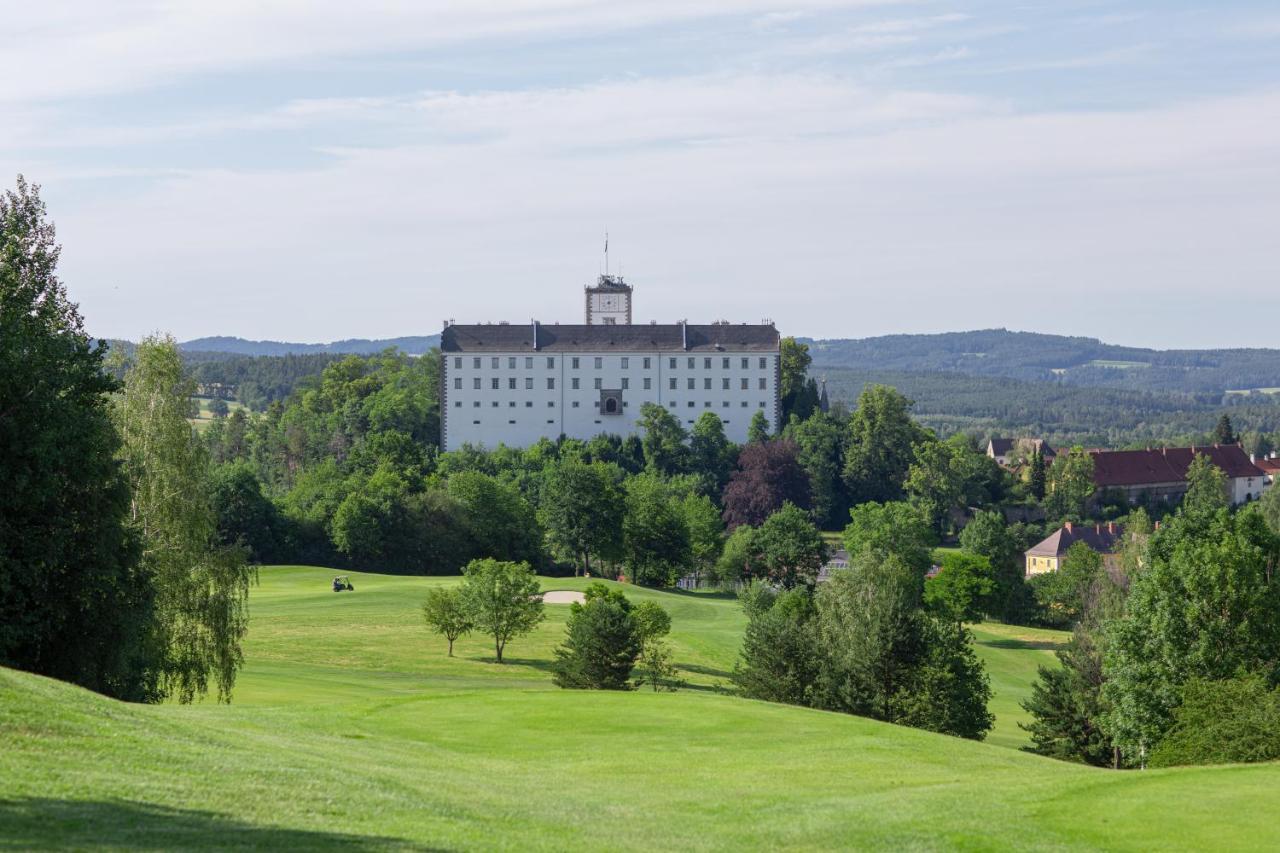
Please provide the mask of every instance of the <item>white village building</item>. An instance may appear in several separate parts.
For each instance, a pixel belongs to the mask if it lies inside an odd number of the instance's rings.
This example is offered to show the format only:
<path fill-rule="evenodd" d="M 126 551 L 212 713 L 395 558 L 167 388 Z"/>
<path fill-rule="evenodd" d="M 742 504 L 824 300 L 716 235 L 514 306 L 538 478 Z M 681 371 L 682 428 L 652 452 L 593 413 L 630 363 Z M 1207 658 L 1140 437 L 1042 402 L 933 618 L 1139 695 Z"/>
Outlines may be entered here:
<path fill-rule="evenodd" d="M 778 429 L 780 336 L 773 324 L 632 324 L 632 288 L 619 277 L 605 275 L 586 289 L 586 323 L 582 325 L 497 323 L 474 325 L 447 323 L 442 333 L 442 446 L 448 451 L 465 445 L 525 447 L 544 437 L 588 439 L 602 433 L 625 435 L 635 432 L 642 404 L 650 402 L 665 406 L 688 428 L 704 411 L 714 411 L 721 419 L 729 440 L 744 443 L 754 412 L 764 411 L 771 431 Z"/>

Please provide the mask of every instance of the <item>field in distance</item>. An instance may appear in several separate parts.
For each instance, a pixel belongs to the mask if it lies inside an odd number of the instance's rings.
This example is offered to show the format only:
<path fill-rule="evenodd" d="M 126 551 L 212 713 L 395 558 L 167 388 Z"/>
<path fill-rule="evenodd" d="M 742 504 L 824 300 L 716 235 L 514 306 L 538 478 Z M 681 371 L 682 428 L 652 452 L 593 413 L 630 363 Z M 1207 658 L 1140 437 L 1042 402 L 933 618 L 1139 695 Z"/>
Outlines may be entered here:
<path fill-rule="evenodd" d="M 847 716 L 738 699 L 723 692 L 741 639 L 742 614 L 730 597 L 625 588 L 632 599 L 653 598 L 672 612 L 674 653 L 688 687 L 675 694 L 562 691 L 552 685 L 548 671 L 569 607 L 550 604 L 548 621 L 534 634 L 509 645 L 509 665 L 494 665 L 489 642 L 473 634 L 447 659 L 444 642 L 423 628 L 417 607 L 426 588 L 457 580 L 352 574 L 354 593 L 331 593 L 332 569 L 272 567 L 252 593 L 247 662 L 232 705 L 134 707 L 49 680 L 0 669 L 0 838 L 14 849 L 280 847 L 318 849 L 874 847 L 878 848 L 1173 849 L 1269 847 L 1278 839 L 1271 811 L 1280 770 L 1276 765 L 1117 773 L 1059 763 L 1018 752 L 1017 701 L 1062 634 L 980 625 L 976 632 L 996 690 L 997 729 L 988 743 L 973 743 Z M 544 579 L 546 589 L 582 589 L 584 580 Z"/>

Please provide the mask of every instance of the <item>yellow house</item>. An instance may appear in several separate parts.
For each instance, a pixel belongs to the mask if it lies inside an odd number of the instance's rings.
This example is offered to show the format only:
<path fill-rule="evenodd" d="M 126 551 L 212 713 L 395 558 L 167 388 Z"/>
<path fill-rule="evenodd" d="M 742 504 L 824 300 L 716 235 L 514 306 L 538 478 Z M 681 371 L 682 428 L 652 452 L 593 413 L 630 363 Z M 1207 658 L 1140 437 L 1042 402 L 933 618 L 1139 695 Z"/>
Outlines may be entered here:
<path fill-rule="evenodd" d="M 1065 555 L 1072 545 L 1081 542 L 1102 555 L 1113 555 L 1122 542 L 1123 528 L 1113 522 L 1096 525 L 1077 525 L 1067 521 L 1061 528 L 1025 552 L 1025 573 L 1028 577 L 1058 570 Z"/>

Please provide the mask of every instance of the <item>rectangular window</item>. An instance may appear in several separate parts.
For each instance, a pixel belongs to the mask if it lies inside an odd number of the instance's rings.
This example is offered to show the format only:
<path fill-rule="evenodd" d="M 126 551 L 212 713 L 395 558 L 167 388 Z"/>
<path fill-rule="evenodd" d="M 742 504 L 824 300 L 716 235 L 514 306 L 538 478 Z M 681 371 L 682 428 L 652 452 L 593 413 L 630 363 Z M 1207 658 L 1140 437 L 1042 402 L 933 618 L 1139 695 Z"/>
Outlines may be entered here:
<path fill-rule="evenodd" d="M 711 390 L 712 385 L 712 381 L 710 377 L 706 377 L 704 380 L 704 390 Z"/>
<path fill-rule="evenodd" d="M 727 400 L 722 402 L 722 408 L 728 408 L 730 405 L 729 400 L 728 402 Z"/>
<path fill-rule="evenodd" d="M 710 408 L 711 406 L 711 402 L 709 401 L 705 401 L 704 404 L 704 408 Z"/>
<path fill-rule="evenodd" d="M 594 368 L 598 370 L 603 368 L 603 361 L 602 357 L 596 356 L 598 357 L 594 357 Z"/>
<path fill-rule="evenodd" d="M 462 357 L 455 357 L 454 361 L 454 365 L 455 369 L 462 369 Z"/>
<path fill-rule="evenodd" d="M 509 401 L 508 405 L 510 409 L 511 408 L 515 408 L 516 406 L 516 402 L 514 401 Z"/>
<path fill-rule="evenodd" d="M 759 369 L 767 369 L 767 357 L 759 357 Z"/>
<path fill-rule="evenodd" d="M 651 390 L 651 379 L 647 377 L 643 379 L 643 386 L 644 390 Z"/>
<path fill-rule="evenodd" d="M 547 390 L 555 390 L 555 380 L 552 376 L 547 379 Z"/>
<path fill-rule="evenodd" d="M 694 401 L 690 401 L 686 404 L 689 408 L 693 408 L 695 407 L 695 403 Z"/>
<path fill-rule="evenodd" d="M 621 379 L 621 389 L 625 390 L 629 389 L 629 380 L 626 376 Z"/>
<path fill-rule="evenodd" d="M 515 370 L 517 361 L 516 357 L 508 357 L 508 369 Z"/>
<path fill-rule="evenodd" d="M 526 401 L 525 405 L 527 409 L 528 408 L 532 408 L 533 406 L 533 402 L 531 401 Z"/>
<path fill-rule="evenodd" d="M 462 401 L 458 400 L 460 401 L 455 401 L 455 407 L 459 407 L 459 409 L 462 405 Z"/>
<path fill-rule="evenodd" d="M 495 408 L 499 407 L 499 403 L 498 401 L 494 401 L 491 403 L 491 407 Z"/>
<path fill-rule="evenodd" d="M 763 377 L 759 377 L 759 390 L 767 390 L 767 378 Z"/>
<path fill-rule="evenodd" d="M 725 356 L 722 360 L 722 369 L 728 370 L 730 367 L 730 358 Z"/>
<path fill-rule="evenodd" d="M 745 370 L 749 368 L 749 359 L 744 356 L 741 360 L 741 368 Z"/>
<path fill-rule="evenodd" d="M 676 369 L 677 365 L 677 359 L 673 357 L 669 359 L 669 369 Z"/>
<path fill-rule="evenodd" d="M 571 386 L 572 390 L 579 390 L 580 386 L 580 379 L 576 377 L 571 379 Z"/>
<path fill-rule="evenodd" d="M 553 369 L 555 365 L 555 361 L 554 357 L 547 357 L 546 362 L 547 360 L 547 369 Z"/>
<path fill-rule="evenodd" d="M 508 386 L 509 390 L 515 390 L 517 386 L 516 385 L 516 381 L 517 381 L 515 377 L 509 377 Z"/>
<path fill-rule="evenodd" d="M 669 407 L 674 408 L 678 405 L 675 401 L 669 401 Z"/>
<path fill-rule="evenodd" d="M 629 357 L 621 357 L 621 369 L 629 369 Z"/>
<path fill-rule="evenodd" d="M 454 387 L 457 391 L 462 389 L 462 381 L 461 377 L 455 377 L 454 382 Z"/>
<path fill-rule="evenodd" d="M 573 401 L 572 403 L 572 407 L 575 408 L 579 408 L 580 406 L 580 402 L 578 401 Z"/>
<path fill-rule="evenodd" d="M 525 357 L 525 369 L 533 369 L 533 357 Z"/>
<path fill-rule="evenodd" d="M 577 357 L 573 357 L 571 360 L 571 365 L 572 369 L 579 369 L 580 365 L 580 359 Z"/>
<path fill-rule="evenodd" d="M 730 390 L 730 380 L 727 376 L 722 379 L 722 390 Z"/>
<path fill-rule="evenodd" d="M 478 370 L 481 366 L 481 357 L 473 357 L 473 368 Z"/>
<path fill-rule="evenodd" d="M 533 377 L 525 377 L 525 390 L 533 390 Z"/>
<path fill-rule="evenodd" d="M 687 386 L 689 390 L 694 390 L 696 386 L 696 380 L 691 377 L 687 379 Z"/>
<path fill-rule="evenodd" d="M 749 390 L 749 379 L 744 377 L 740 379 L 741 385 L 741 390 Z"/>
<path fill-rule="evenodd" d="M 643 369 L 647 370 L 651 368 L 651 360 L 648 356 L 643 359 Z"/>
<path fill-rule="evenodd" d="M 704 369 L 711 369 L 712 364 L 712 360 L 709 356 L 704 359 Z"/>
<path fill-rule="evenodd" d="M 498 369 L 500 360 L 496 356 L 491 358 L 491 369 Z"/>
<path fill-rule="evenodd" d="M 669 379 L 669 386 L 670 390 L 677 390 L 677 380 L 674 376 Z"/>
<path fill-rule="evenodd" d="M 602 388 L 602 382 L 601 378 L 594 378 L 594 389 L 599 390 Z"/>
<path fill-rule="evenodd" d="M 481 386 L 481 377 L 473 377 L 473 386 L 475 390 L 480 390 Z"/>
<path fill-rule="evenodd" d="M 478 401 L 474 401 L 473 406 L 473 407 L 478 408 L 481 406 L 481 402 L 477 400 Z"/>
<path fill-rule="evenodd" d="M 744 401 L 741 402 L 741 407 L 745 408 L 748 407 L 748 402 L 744 400 Z"/>
<path fill-rule="evenodd" d="M 696 359 L 690 356 L 687 360 L 687 365 L 689 369 L 695 369 Z"/>
<path fill-rule="evenodd" d="M 548 401 L 547 406 L 549 408 L 554 408 L 555 404 L 554 401 Z"/>

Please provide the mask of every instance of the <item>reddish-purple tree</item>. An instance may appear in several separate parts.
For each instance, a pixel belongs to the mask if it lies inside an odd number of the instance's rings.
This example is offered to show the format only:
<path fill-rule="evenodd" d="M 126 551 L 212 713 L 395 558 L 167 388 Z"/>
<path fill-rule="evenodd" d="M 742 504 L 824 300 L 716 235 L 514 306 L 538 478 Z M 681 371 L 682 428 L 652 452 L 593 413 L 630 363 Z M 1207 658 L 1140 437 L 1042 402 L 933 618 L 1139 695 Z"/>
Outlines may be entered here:
<path fill-rule="evenodd" d="M 798 461 L 798 447 L 792 440 L 783 439 L 743 445 L 739 454 L 737 467 L 723 493 L 723 518 L 729 530 L 743 524 L 758 526 L 788 501 L 807 510 L 810 501 L 808 476 Z"/>

